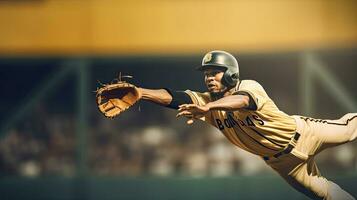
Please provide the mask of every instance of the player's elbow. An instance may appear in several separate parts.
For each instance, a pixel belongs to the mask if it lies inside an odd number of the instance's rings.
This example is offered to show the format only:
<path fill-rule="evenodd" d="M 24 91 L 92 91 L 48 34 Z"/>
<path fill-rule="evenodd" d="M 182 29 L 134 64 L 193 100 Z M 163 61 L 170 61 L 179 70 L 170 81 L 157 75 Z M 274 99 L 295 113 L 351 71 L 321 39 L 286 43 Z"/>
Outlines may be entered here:
<path fill-rule="evenodd" d="M 243 108 L 250 106 L 249 105 L 249 101 L 250 103 L 249 98 L 250 97 L 243 95 L 241 97 L 241 103 Z"/>

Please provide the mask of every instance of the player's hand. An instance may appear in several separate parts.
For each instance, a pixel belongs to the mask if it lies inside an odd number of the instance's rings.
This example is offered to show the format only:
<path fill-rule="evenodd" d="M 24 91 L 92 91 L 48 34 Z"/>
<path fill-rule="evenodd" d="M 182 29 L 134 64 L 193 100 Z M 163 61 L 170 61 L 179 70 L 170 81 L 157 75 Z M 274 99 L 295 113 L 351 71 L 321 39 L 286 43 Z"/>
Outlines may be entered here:
<path fill-rule="evenodd" d="M 187 124 L 192 124 L 194 121 L 194 119 L 198 119 L 204 116 L 209 110 L 209 108 L 205 106 L 201 106 L 194 104 L 182 104 L 184 105 L 180 105 L 178 110 L 179 112 L 176 116 L 176 117 L 180 117 L 183 116 L 188 118 Z"/>

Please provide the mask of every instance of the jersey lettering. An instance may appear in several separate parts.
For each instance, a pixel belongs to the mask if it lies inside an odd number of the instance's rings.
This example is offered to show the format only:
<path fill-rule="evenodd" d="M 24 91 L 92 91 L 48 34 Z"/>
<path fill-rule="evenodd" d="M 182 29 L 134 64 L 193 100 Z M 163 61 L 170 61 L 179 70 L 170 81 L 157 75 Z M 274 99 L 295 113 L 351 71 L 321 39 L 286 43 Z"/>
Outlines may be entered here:
<path fill-rule="evenodd" d="M 229 119 L 224 119 L 224 123 L 227 128 L 232 128 L 232 124 Z"/>
<path fill-rule="evenodd" d="M 228 113 L 227 118 L 223 119 L 223 121 L 219 119 L 215 119 L 216 121 L 217 127 L 221 130 L 222 130 L 226 127 L 227 128 L 232 128 L 232 127 L 240 125 L 241 126 L 256 126 L 256 124 L 263 125 L 265 124 L 263 120 L 256 115 L 248 116 L 246 117 L 245 121 L 239 119 L 233 118 L 235 117 L 229 114 Z"/>
<path fill-rule="evenodd" d="M 264 121 L 263 120 L 258 117 L 260 116 L 254 115 L 251 116 L 255 119 L 253 120 L 259 121 L 257 122 L 261 125 L 264 125 Z"/>
<path fill-rule="evenodd" d="M 246 124 L 244 123 L 245 122 L 239 119 L 238 120 L 241 126 L 246 126 Z"/>
<path fill-rule="evenodd" d="M 250 126 L 255 126 L 255 125 L 251 119 L 250 120 L 249 116 L 246 117 L 246 121 L 249 127 Z"/>
<path fill-rule="evenodd" d="M 228 115 L 228 119 L 230 122 L 232 126 L 232 127 L 236 125 L 238 125 L 238 123 L 234 118 L 232 115 Z"/>
<path fill-rule="evenodd" d="M 221 120 L 220 119 L 216 119 L 216 122 L 219 129 L 222 130 L 224 129 L 224 127 Z"/>

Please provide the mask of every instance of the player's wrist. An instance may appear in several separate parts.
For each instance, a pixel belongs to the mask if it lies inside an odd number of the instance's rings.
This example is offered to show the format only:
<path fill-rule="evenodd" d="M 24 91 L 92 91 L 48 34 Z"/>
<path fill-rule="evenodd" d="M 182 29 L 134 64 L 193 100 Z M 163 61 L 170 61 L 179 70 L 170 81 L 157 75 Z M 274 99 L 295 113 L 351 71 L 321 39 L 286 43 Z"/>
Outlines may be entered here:
<path fill-rule="evenodd" d="M 136 87 L 138 93 L 139 99 L 142 99 L 143 97 L 143 89 L 139 87 Z"/>
<path fill-rule="evenodd" d="M 212 108 L 212 103 L 210 102 L 211 103 L 207 103 L 207 104 L 203 106 L 207 112 L 211 110 Z"/>
<path fill-rule="evenodd" d="M 139 93 L 140 93 L 140 97 L 145 100 L 150 100 L 151 98 L 151 96 L 149 90 L 144 88 L 139 87 L 137 88 Z"/>

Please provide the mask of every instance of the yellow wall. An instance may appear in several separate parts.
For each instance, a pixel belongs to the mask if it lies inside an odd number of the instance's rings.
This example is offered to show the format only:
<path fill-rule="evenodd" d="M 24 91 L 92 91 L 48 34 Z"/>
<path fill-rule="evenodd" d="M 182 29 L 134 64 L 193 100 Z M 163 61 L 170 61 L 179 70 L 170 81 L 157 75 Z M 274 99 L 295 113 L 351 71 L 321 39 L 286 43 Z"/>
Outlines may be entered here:
<path fill-rule="evenodd" d="M 203 51 L 210 49 L 221 49 L 241 51 L 263 51 L 290 50 L 306 48 L 337 47 L 357 47 L 357 1 L 351 0 L 223 0 L 140 0 L 136 1 L 94 0 L 34 0 L 29 2 L 21 1 L 16 3 L 6 2 L 0 2 L 0 54 L 34 53 L 49 54 L 94 53 L 100 54 L 107 53 L 129 54 L 138 53 L 144 54 L 167 53 L 189 53 Z"/>

